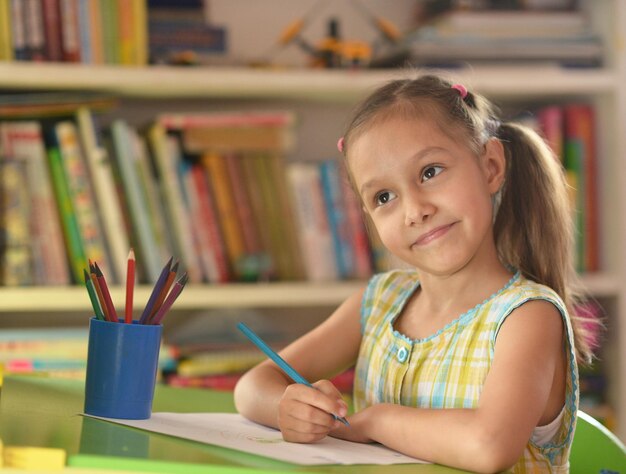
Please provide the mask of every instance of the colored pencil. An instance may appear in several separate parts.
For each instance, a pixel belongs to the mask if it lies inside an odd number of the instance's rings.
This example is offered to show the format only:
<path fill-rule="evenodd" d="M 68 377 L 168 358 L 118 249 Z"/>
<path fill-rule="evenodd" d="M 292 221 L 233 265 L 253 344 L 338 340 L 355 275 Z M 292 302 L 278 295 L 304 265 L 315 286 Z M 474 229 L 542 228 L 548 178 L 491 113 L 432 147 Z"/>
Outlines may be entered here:
<path fill-rule="evenodd" d="M 90 278 L 97 295 L 100 303 L 100 307 L 103 312 L 105 320 L 112 321 L 109 315 L 109 311 L 106 304 L 100 285 L 97 279 L 95 268 L 92 262 L 89 260 L 90 274 Z"/>
<path fill-rule="evenodd" d="M 101 270 L 95 262 L 94 265 L 96 272 L 96 278 L 100 286 L 105 303 L 108 310 L 109 316 L 110 321 L 115 322 L 119 322 L 119 320 L 113 304 L 109 290 L 107 285 L 106 280 Z"/>
<path fill-rule="evenodd" d="M 147 320 L 150 321 L 161 307 L 175 279 L 178 270 L 179 264 L 177 260 L 170 270 L 168 276 L 164 285 L 163 286 Z"/>
<path fill-rule="evenodd" d="M 165 284 L 171 268 L 173 257 L 171 257 L 163 268 L 159 277 L 154 287 L 152 292 L 139 320 L 140 324 L 146 324 L 150 315 L 152 310 L 161 290 Z"/>
<path fill-rule="evenodd" d="M 314 388 L 316 388 L 302 376 L 279 355 L 274 351 L 255 333 L 246 325 L 241 321 L 236 327 L 261 350 L 285 372 L 287 376 L 297 383 L 305 385 Z M 333 414 L 334 418 L 349 426 L 349 422 L 345 418 L 337 416 Z"/>
<path fill-rule="evenodd" d="M 85 285 L 87 289 L 90 300 L 95 313 L 96 318 L 101 320 L 105 320 L 104 313 L 103 313 L 92 281 L 89 275 L 85 269 L 83 269 L 84 275 Z"/>
<path fill-rule="evenodd" d="M 134 250 L 131 248 L 129 252 L 127 263 L 126 289 L 125 312 L 125 322 L 132 325 L 133 298 L 135 278 L 135 257 Z"/>
<path fill-rule="evenodd" d="M 184 288 L 188 280 L 188 276 L 185 272 L 181 277 L 175 284 L 160 308 L 155 315 L 151 322 L 151 324 L 157 325 L 161 323 L 162 319 L 172 306 L 174 302 L 178 297 Z"/>

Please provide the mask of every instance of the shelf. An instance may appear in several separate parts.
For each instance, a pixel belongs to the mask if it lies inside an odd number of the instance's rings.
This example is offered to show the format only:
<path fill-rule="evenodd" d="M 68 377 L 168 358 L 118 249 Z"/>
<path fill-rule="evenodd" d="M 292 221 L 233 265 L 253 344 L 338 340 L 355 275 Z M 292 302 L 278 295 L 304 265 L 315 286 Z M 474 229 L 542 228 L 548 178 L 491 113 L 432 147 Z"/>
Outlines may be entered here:
<path fill-rule="evenodd" d="M 188 285 L 173 306 L 174 310 L 185 310 L 235 307 L 239 308 L 250 307 L 260 308 L 267 307 L 305 307 L 336 306 L 359 288 L 363 286 L 364 282 L 335 282 L 326 284 L 305 282 L 296 283 L 273 283 L 214 285 Z M 71 287 L 28 287 L 0 288 L 0 313 L 10 313 L 46 311 L 90 311 L 90 304 L 86 290 L 81 285 Z M 134 306 L 135 310 L 142 309 L 149 298 L 152 288 L 148 286 L 140 286 L 135 289 Z M 109 290 L 117 309 L 122 306 L 125 298 L 125 289 L 121 287 L 113 287 Z"/>
<path fill-rule="evenodd" d="M 288 70 L 211 67 L 186 68 L 166 66 L 143 67 L 86 65 L 82 64 L 60 63 L 0 62 L 0 89 L 21 90 L 45 90 L 100 91 L 133 98 L 207 98 L 327 100 L 337 102 L 351 102 L 369 92 L 382 83 L 392 79 L 408 76 L 404 70 L 352 70 L 292 69 Z M 494 97 L 558 96 L 609 92 L 619 86 L 618 76 L 609 69 L 571 69 L 547 66 L 499 66 L 477 67 L 449 71 L 450 76 L 483 93 Z"/>
<path fill-rule="evenodd" d="M 337 306 L 349 296 L 365 285 L 364 281 L 316 283 L 309 282 L 247 284 L 243 283 L 223 285 L 188 285 L 174 305 L 174 310 L 191 310 L 225 308 L 316 307 L 327 306 Z M 86 290 L 81 286 L 71 287 L 0 287 L 0 313 L 13 313 L 47 311 L 90 311 L 90 304 Z M 583 282 L 587 291 L 595 297 L 614 297 L 620 292 L 620 279 L 604 274 L 584 276 Z M 141 310 L 150 297 L 151 286 L 140 286 L 135 289 L 134 304 L 135 310 Z M 111 294 L 117 308 L 122 307 L 125 297 L 125 289 L 121 287 L 111 287 Z"/>

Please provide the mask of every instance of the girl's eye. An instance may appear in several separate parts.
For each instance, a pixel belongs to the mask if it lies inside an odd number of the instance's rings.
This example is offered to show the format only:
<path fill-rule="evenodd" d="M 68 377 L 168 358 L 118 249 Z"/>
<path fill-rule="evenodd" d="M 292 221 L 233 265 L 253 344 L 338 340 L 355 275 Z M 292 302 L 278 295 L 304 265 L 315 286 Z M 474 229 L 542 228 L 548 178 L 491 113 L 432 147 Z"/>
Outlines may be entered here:
<path fill-rule="evenodd" d="M 395 198 L 395 194 L 393 192 L 387 191 L 377 193 L 374 200 L 376 205 L 379 206 L 383 205 Z"/>
<path fill-rule="evenodd" d="M 425 168 L 422 174 L 422 181 L 426 181 L 434 177 L 440 173 L 443 169 L 443 168 L 444 167 L 432 165 L 434 166 L 429 166 Z"/>

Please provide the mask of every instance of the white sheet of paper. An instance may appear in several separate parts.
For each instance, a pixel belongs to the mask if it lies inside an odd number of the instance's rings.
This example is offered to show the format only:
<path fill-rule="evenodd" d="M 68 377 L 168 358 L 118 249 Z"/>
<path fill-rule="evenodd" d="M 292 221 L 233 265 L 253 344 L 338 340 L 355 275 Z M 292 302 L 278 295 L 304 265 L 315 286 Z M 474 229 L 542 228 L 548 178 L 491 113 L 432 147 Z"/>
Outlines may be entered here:
<path fill-rule="evenodd" d="M 129 420 L 94 417 L 145 430 L 210 444 L 248 452 L 296 464 L 307 465 L 340 464 L 373 464 L 386 465 L 393 464 L 422 463 L 426 462 L 402 454 L 377 444 L 360 444 L 328 437 L 316 443 L 304 444 L 285 442 L 279 431 L 251 422 L 239 414 L 221 413 L 167 413 L 162 412 L 153 414 L 149 420 Z"/>

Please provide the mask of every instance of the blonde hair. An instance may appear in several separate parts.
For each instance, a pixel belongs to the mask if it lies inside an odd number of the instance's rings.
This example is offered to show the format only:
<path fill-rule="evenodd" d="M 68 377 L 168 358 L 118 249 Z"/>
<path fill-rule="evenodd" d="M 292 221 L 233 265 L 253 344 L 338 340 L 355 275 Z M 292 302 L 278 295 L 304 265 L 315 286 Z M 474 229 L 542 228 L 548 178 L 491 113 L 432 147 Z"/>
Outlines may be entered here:
<path fill-rule="evenodd" d="M 574 235 L 573 212 L 562 166 L 540 136 L 528 127 L 513 123 L 501 123 L 495 112 L 495 108 L 486 98 L 471 92 L 463 93 L 445 79 L 434 75 L 425 75 L 415 79 L 395 80 L 381 87 L 362 102 L 356 109 L 344 135 L 343 152 L 347 157 L 351 145 L 358 136 L 389 116 L 431 117 L 443 132 L 457 140 L 463 138 L 477 155 L 489 138 L 498 138 L 504 146 L 506 161 L 505 181 L 497 197 L 498 204 L 493 229 L 496 248 L 503 264 L 517 269 L 527 278 L 551 288 L 562 298 L 568 310 L 573 327 L 577 358 L 582 362 L 589 362 L 593 354 L 588 334 L 589 320 L 577 316 L 576 306 L 583 298 L 574 264 Z"/>

